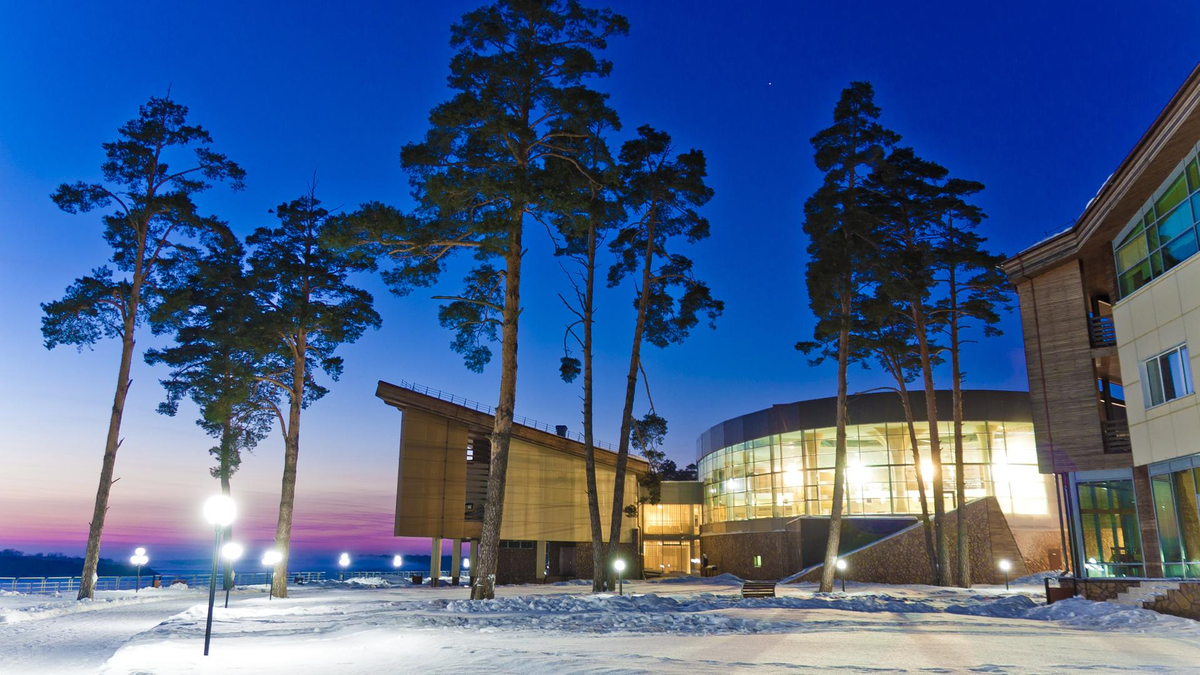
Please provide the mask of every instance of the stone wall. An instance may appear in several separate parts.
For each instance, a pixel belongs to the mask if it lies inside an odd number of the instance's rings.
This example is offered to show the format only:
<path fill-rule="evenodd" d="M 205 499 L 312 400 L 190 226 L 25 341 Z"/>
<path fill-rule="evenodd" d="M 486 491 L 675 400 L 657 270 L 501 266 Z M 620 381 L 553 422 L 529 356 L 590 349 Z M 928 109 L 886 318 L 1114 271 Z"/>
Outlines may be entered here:
<path fill-rule="evenodd" d="M 730 573 L 743 579 L 758 580 L 775 580 L 784 578 L 800 569 L 800 530 L 779 530 L 760 532 L 748 532 L 706 535 L 701 537 L 701 553 L 708 558 L 708 565 L 715 565 L 717 574 Z M 761 566 L 754 566 L 755 555 L 761 559 Z"/>
<path fill-rule="evenodd" d="M 576 557 L 575 561 L 576 573 L 576 578 L 583 579 L 593 579 L 592 543 L 588 542 L 580 542 L 575 545 Z M 635 544 L 628 542 L 623 542 L 618 545 L 618 554 L 627 562 L 627 569 L 625 575 L 625 579 L 640 578 L 641 572 L 640 567 L 641 561 L 640 554 Z"/>
<path fill-rule="evenodd" d="M 930 584 L 934 579 L 932 567 L 926 553 L 923 526 L 918 524 L 896 534 L 842 556 L 847 562 L 846 579 L 853 581 L 904 584 Z M 1026 564 L 995 498 L 990 496 L 967 504 L 964 508 L 967 520 L 972 583 L 1003 583 L 1003 574 L 997 568 L 998 562 L 1004 558 L 1012 564 L 1010 579 L 1029 574 Z M 946 513 L 945 527 L 949 541 L 949 567 L 952 573 L 957 572 L 957 511 Z M 822 565 L 809 569 L 795 581 L 820 581 Z"/>
<path fill-rule="evenodd" d="M 502 548 L 498 550 L 497 584 L 521 584 L 535 582 L 536 572 L 536 549 L 518 549 Z"/>
<path fill-rule="evenodd" d="M 1065 557 L 1062 552 L 1062 538 L 1060 532 L 1056 530 L 1014 530 L 1013 534 L 1017 543 L 1026 566 L 1031 573 L 1063 570 L 1066 564 Z"/>
<path fill-rule="evenodd" d="M 1162 613 L 1196 620 L 1200 620 L 1200 583 L 1192 583 L 1186 582 L 1181 584 L 1179 589 L 1170 591 L 1162 598 L 1144 604 L 1144 607 Z"/>

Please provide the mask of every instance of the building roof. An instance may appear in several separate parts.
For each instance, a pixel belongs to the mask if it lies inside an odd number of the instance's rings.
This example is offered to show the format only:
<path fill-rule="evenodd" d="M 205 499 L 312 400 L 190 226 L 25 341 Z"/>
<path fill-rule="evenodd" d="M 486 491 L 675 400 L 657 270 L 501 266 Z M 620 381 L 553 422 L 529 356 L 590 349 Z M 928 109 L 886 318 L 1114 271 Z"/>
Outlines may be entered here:
<path fill-rule="evenodd" d="M 495 414 L 493 408 L 441 391 L 402 381 L 400 385 L 393 384 L 380 380 L 377 385 L 376 396 L 389 405 L 401 410 L 415 409 L 459 421 L 474 429 L 490 434 Z M 550 430 L 549 426 L 521 416 L 515 416 L 512 431 L 512 437 L 537 445 L 580 457 L 585 457 L 585 447 L 578 435 L 562 435 Z M 595 460 L 600 464 L 615 465 L 618 454 L 607 444 L 595 443 Z M 627 459 L 630 472 L 642 474 L 649 472 L 649 466 L 644 458 L 630 454 Z"/>
<path fill-rule="evenodd" d="M 1195 114 L 1200 107 L 1200 64 L 1198 64 L 1114 172 L 1109 177 L 1072 226 L 1037 243 L 1004 262 L 1001 266 L 1014 284 L 1067 260 L 1083 256 L 1102 246 L 1110 246 L 1112 240 L 1128 223 L 1200 139 L 1200 115 Z"/>
<path fill-rule="evenodd" d="M 837 397 L 829 397 L 784 404 L 777 404 L 769 408 L 737 417 L 718 424 L 703 433 L 697 441 L 697 459 L 717 450 L 751 440 L 777 434 L 836 426 L 837 417 Z M 963 391 L 963 420 L 982 421 L 1032 422 L 1032 414 L 1028 392 L 972 389 Z M 904 423 L 906 419 L 900 398 L 894 391 L 849 395 L 847 406 L 850 424 Z M 935 395 L 939 416 L 949 421 L 952 408 L 952 390 L 936 390 Z M 910 399 L 915 419 L 919 422 L 927 418 L 923 391 L 910 391 Z"/>

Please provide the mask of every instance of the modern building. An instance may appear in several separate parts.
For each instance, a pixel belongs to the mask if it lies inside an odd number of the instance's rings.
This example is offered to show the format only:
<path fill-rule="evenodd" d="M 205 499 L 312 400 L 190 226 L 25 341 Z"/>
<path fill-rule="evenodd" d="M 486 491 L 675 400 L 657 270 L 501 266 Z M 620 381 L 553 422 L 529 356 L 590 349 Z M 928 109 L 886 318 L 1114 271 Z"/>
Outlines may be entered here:
<path fill-rule="evenodd" d="M 398 386 L 380 381 L 375 395 L 402 412 L 394 536 L 431 538 L 431 579 L 439 578 L 443 539 L 452 539 L 450 576 L 459 578 L 462 542 L 470 541 L 473 554 L 481 533 L 490 465 L 490 436 L 493 427 L 494 409 L 450 394 L 405 382 Z M 583 444 L 561 427 L 553 429 L 518 416 L 514 421 L 508 459 L 497 583 L 520 583 L 580 577 L 592 577 L 591 533 L 587 499 Z M 600 515 L 606 536 L 610 526 L 616 455 L 609 447 L 595 450 Z M 620 548 L 629 560 L 631 573 L 638 573 L 637 520 L 623 519 Z M 648 473 L 649 466 L 641 457 L 629 456 L 625 489 L 628 505 L 637 505 L 638 479 Z"/>
<path fill-rule="evenodd" d="M 830 398 L 781 405 L 723 422 L 703 434 L 698 443 L 699 481 L 663 482 L 657 504 L 639 484 L 650 468 L 642 458 L 630 456 L 624 505 L 639 514 L 623 521 L 620 546 L 634 574 L 690 574 L 718 571 L 753 579 L 779 579 L 822 561 L 832 497 L 836 399 Z M 450 576 L 459 576 L 461 542 L 478 543 L 485 503 L 493 409 L 418 385 L 378 383 L 377 396 L 402 412 L 395 526 L 395 536 L 431 538 L 437 577 L 443 538 L 454 541 Z M 506 483 L 498 584 L 590 577 L 592 572 L 590 523 L 586 497 L 583 443 L 561 426 L 554 428 L 523 418 L 515 419 Z M 1057 509 L 1048 478 L 1038 473 L 1028 395 L 1022 392 L 966 391 L 964 395 L 964 442 L 968 502 L 994 498 L 993 517 L 984 509 L 991 551 L 996 532 L 1004 534 L 1022 570 L 1057 569 L 1061 564 L 1061 533 L 1053 516 Z M 843 551 L 850 551 L 915 527 L 920 509 L 916 473 L 929 477 L 929 423 L 916 421 L 917 446 L 925 458 L 920 469 L 914 462 L 909 432 L 898 396 L 888 393 L 856 395 L 850 401 L 848 492 L 843 530 Z M 596 452 L 601 519 L 607 536 L 615 471 L 615 452 L 603 445 Z M 948 510 L 956 509 L 951 424 L 940 424 Z M 950 410 L 950 391 L 937 392 L 939 409 Z M 913 400 L 915 417 L 925 417 L 923 398 Z"/>
<path fill-rule="evenodd" d="M 707 430 L 698 441 L 698 464 L 703 500 L 700 548 L 709 564 L 746 578 L 780 578 L 822 561 L 833 499 L 836 397 L 780 405 L 728 420 Z M 963 392 L 965 493 L 968 503 L 994 496 L 1017 541 L 1026 567 L 1035 571 L 1061 567 L 1062 537 L 1056 520 L 1053 484 L 1038 472 L 1029 397 L 1025 392 L 969 390 Z M 916 475 L 920 472 L 932 507 L 930 432 L 922 393 L 911 396 L 921 465 L 915 463 L 910 434 L 899 396 L 889 392 L 852 395 L 848 402 L 846 499 L 842 551 L 851 550 L 913 526 L 921 509 Z M 944 501 L 947 511 L 957 508 L 952 424 L 939 422 L 944 481 Z M 945 415 L 951 410 L 951 391 L 936 391 L 937 408 Z"/>
<path fill-rule="evenodd" d="M 1071 227 L 1034 245 L 1002 265 L 1019 294 L 1039 469 L 1054 476 L 1061 491 L 1075 571 L 1087 577 L 1200 577 L 1200 514 L 1197 510 L 1197 487 L 1200 483 L 1200 416 L 1192 375 L 1198 364 L 1190 349 L 1200 338 L 1200 249 L 1197 227 L 1200 218 L 1200 67 L 1194 70 Z"/>

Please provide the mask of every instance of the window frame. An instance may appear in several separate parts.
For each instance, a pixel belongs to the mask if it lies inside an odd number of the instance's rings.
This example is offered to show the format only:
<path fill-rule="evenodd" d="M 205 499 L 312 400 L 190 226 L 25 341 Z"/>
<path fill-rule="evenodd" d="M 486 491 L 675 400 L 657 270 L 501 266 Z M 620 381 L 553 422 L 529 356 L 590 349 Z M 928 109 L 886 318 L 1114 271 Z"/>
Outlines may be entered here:
<path fill-rule="evenodd" d="M 1143 359 L 1141 363 L 1142 388 L 1144 408 L 1148 410 L 1162 406 L 1194 394 L 1194 383 L 1190 362 L 1190 355 L 1187 343 L 1185 342 L 1161 352 L 1148 359 Z M 1177 354 L 1180 372 L 1170 374 L 1177 394 L 1167 399 L 1162 368 L 1162 359 L 1172 354 Z M 1154 402 L 1153 382 L 1157 382 L 1160 391 L 1159 395 L 1161 400 Z M 1151 377 L 1152 367 L 1157 375 L 1157 380 Z"/>

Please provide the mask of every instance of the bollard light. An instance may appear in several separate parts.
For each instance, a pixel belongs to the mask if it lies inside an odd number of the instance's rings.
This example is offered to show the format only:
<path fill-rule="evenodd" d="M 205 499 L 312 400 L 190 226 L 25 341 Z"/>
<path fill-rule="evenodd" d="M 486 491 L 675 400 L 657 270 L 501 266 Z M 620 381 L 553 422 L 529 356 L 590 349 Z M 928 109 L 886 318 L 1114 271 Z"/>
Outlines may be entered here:
<path fill-rule="evenodd" d="M 1006 590 L 1009 590 L 1009 572 L 1011 568 L 1011 563 L 1006 559 L 1001 559 L 998 563 L 998 567 L 1003 571 L 1005 579 L 1005 586 Z"/>
<path fill-rule="evenodd" d="M 342 553 L 339 558 L 338 563 L 342 570 L 340 580 L 344 581 L 344 575 L 345 569 L 350 563 L 350 557 L 348 553 Z"/>
<path fill-rule="evenodd" d="M 136 547 L 134 554 L 130 559 L 130 563 L 137 567 L 137 582 L 135 588 L 135 595 L 140 591 L 140 578 L 142 566 L 148 563 L 148 558 L 145 554 L 147 550 L 143 547 Z"/>
<path fill-rule="evenodd" d="M 845 559 L 838 559 L 835 564 L 835 566 L 841 578 L 841 584 L 842 592 L 846 593 L 846 582 L 845 573 L 847 566 Z"/>
<path fill-rule="evenodd" d="M 215 532 L 213 557 L 211 574 L 204 646 L 204 655 L 208 656 L 210 642 L 213 610 L 215 598 L 217 570 L 223 530 L 235 521 L 236 513 L 236 504 L 230 497 L 221 494 L 208 498 L 203 507 L 204 518 L 214 527 Z"/>
<path fill-rule="evenodd" d="M 268 578 L 269 600 L 273 599 L 273 573 L 274 567 L 282 558 L 282 554 L 276 550 L 272 549 L 265 552 L 261 563 L 268 568 Z"/>
<path fill-rule="evenodd" d="M 626 568 L 625 560 L 621 559 L 616 559 L 613 564 L 614 570 L 617 572 L 619 584 L 619 595 L 623 595 L 623 573 Z"/>

